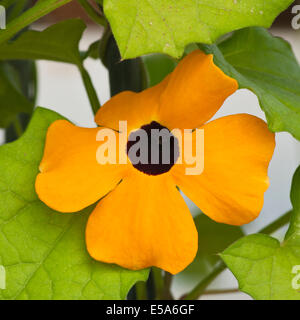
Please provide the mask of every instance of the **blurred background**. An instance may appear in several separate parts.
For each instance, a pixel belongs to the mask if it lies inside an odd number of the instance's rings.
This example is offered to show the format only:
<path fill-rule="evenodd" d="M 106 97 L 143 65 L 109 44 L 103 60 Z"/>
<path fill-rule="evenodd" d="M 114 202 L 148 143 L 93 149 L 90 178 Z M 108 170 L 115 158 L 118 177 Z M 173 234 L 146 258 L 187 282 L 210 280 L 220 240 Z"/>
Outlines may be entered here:
<path fill-rule="evenodd" d="M 80 126 L 91 127 L 95 125 L 87 96 L 76 66 L 67 64 L 45 61 L 37 61 L 38 80 L 38 90 L 37 105 L 56 111 Z M 270 187 L 266 193 L 264 207 L 258 219 L 242 228 L 247 234 L 256 232 L 286 212 L 291 208 L 289 197 L 291 179 L 295 170 L 300 162 L 300 143 L 287 133 L 277 133 L 276 138 L 277 147 L 269 169 Z M 80 17 L 86 21 L 88 27 L 80 44 L 80 50 L 87 50 L 90 44 L 99 39 L 102 31 L 100 27 L 93 24 L 75 0 L 69 4 L 55 11 L 34 24 L 32 28 L 38 30 L 42 30 L 51 24 L 69 18 Z M 227 100 L 224 105 L 214 118 L 218 118 L 226 115 L 240 113 L 248 113 L 265 119 L 264 115 L 259 106 L 256 96 L 248 90 L 243 89 L 238 91 Z M 291 7 L 277 18 L 271 29 L 272 34 L 282 37 L 292 45 L 296 57 L 300 62 L 300 30 L 296 31 L 290 26 L 293 16 Z M 99 60 L 95 60 L 88 58 L 85 65 L 89 71 L 102 104 L 110 98 L 108 72 Z M 237 283 L 230 271 L 225 271 L 212 283 L 208 289 L 231 289 L 237 288 Z M 178 297 L 195 285 L 192 279 L 188 281 L 178 276 L 173 284 L 173 294 Z M 214 294 L 204 295 L 201 299 L 251 299 L 248 295 L 238 292 L 215 295 Z M 279 238 L 283 236 L 285 230 L 281 230 L 275 235 Z M 187 199 L 192 212 L 196 210 L 193 204 Z M 4 132 L 0 130 L 0 143 L 3 142 Z M 293 5 L 300 4 L 297 0 Z"/>

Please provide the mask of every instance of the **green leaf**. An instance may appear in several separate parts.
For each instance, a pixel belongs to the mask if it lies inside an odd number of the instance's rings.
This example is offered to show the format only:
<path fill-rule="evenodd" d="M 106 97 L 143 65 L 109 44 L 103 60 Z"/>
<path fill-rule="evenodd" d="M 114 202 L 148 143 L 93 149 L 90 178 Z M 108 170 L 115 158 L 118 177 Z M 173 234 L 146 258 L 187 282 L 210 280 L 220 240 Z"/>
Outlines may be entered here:
<path fill-rule="evenodd" d="M 239 283 L 240 290 L 251 295 L 254 299 L 265 300 L 282 300 L 300 300 L 300 277 L 298 272 L 300 271 L 300 172 L 300 166 L 296 172 L 293 179 L 291 194 L 291 198 L 293 206 L 293 212 L 291 220 L 291 224 L 283 243 L 269 236 L 262 234 L 256 234 L 245 237 L 235 243 L 223 252 L 222 257 L 224 261 L 235 276 Z"/>
<path fill-rule="evenodd" d="M 150 54 L 152 55 L 147 55 L 142 57 L 142 59 L 144 63 L 148 78 L 148 86 L 151 87 L 159 83 L 169 74 L 174 70 L 177 65 L 177 64 L 176 60 L 166 55 L 160 54 Z"/>
<path fill-rule="evenodd" d="M 100 55 L 99 53 L 100 53 L 101 40 L 96 40 L 98 41 L 93 42 L 89 47 L 87 51 L 82 53 L 81 54 L 83 60 L 89 58 L 89 57 L 96 60 L 99 59 Z"/>
<path fill-rule="evenodd" d="M 42 32 L 29 30 L 25 32 L 13 42 L 0 45 L 0 60 L 23 59 L 43 59 L 71 63 L 77 65 L 83 80 L 93 111 L 96 112 L 100 105 L 96 92 L 93 87 L 89 74 L 84 68 L 82 58 L 78 47 L 82 34 L 86 27 L 83 21 L 79 19 L 72 19 L 70 20 L 64 21 L 50 27 Z"/>
<path fill-rule="evenodd" d="M 40 161 L 42 157 L 47 129 L 52 122 L 63 117 L 47 109 L 37 108 L 27 131 L 18 141 L 0 147 L 0 265 L 5 266 L 7 277 L 6 290 L 0 290 L 0 299 L 125 299 L 128 292 L 135 282 L 147 280 L 148 270 L 136 271 L 125 270 L 117 266 L 101 263 L 94 260 L 87 253 L 85 243 L 85 225 L 92 208 L 73 214 L 64 214 L 53 211 L 41 202 L 36 195 L 34 185 Z"/>
<path fill-rule="evenodd" d="M 96 23 L 106 28 L 107 26 L 107 21 L 103 15 L 101 14 L 103 13 L 98 12 L 94 6 L 95 5 L 90 4 L 90 2 L 86 0 L 77 0 L 77 1 L 85 11 L 88 16 Z"/>
<path fill-rule="evenodd" d="M 13 69 L 7 64 L 1 63 L 0 66 L 0 128 L 5 128 L 9 126 L 16 118 L 16 117 L 20 112 L 29 113 L 33 110 L 33 103 L 28 100 L 14 84 L 16 75 Z"/>
<path fill-rule="evenodd" d="M 20 31 L 35 21 L 49 13 L 54 10 L 72 1 L 73 0 L 38 0 L 35 5 L 26 11 L 21 15 L 14 19 L 8 24 L 4 30 L 0 30 L 0 44 L 5 42 L 10 39 Z"/>
<path fill-rule="evenodd" d="M 190 43 L 196 42 L 200 42 L 209 44 L 214 42 L 218 37 L 231 31 L 250 26 L 260 26 L 269 27 L 272 23 L 277 15 L 288 7 L 294 0 L 270 0 L 266 1 L 258 0 L 216 0 L 218 1 L 204 0 L 200 1 L 196 0 L 166 0 L 162 1 L 158 0 L 129 0 L 125 1 L 113 0 L 104 0 L 104 12 L 109 21 L 123 58 L 133 58 L 144 54 L 157 52 L 161 53 L 165 53 L 175 57 L 180 57 L 183 53 L 185 46 Z"/>
<path fill-rule="evenodd" d="M 300 141 L 300 68 L 289 44 L 281 38 L 272 37 L 264 28 L 249 28 L 237 31 L 230 37 L 217 46 L 204 46 L 203 49 L 208 53 L 213 53 L 215 63 L 226 73 L 238 81 L 240 88 L 246 88 L 254 92 L 258 97 L 261 108 L 265 113 L 270 130 L 276 132 L 283 131 L 287 131 Z"/>
<path fill-rule="evenodd" d="M 42 32 L 30 30 L 21 34 L 21 36 L 12 42 L 0 45 L 0 60 L 32 59 L 40 59 L 64 62 L 80 65 L 81 63 L 81 59 L 78 46 L 83 32 L 86 27 L 83 21 L 79 19 L 70 19 L 51 26 Z"/>
<path fill-rule="evenodd" d="M 196 284 L 201 282 L 206 276 L 210 274 L 221 261 L 219 254 L 228 246 L 238 239 L 245 235 L 240 227 L 232 226 L 215 222 L 203 214 L 201 214 L 194 218 L 198 233 L 198 252 L 196 257 L 192 264 L 187 267 L 184 271 L 175 276 L 175 280 L 178 284 L 192 289 Z"/>
<path fill-rule="evenodd" d="M 288 239 L 298 237 L 300 238 L 300 166 L 296 171 L 293 178 L 290 197 L 293 208 L 293 213 L 291 218 L 291 222 L 285 238 Z"/>
<path fill-rule="evenodd" d="M 35 61 L 27 60 L 14 60 L 12 61 L 0 62 L 1 63 L 8 66 L 9 68 L 6 74 L 11 80 L 14 85 L 32 104 L 34 106 L 36 102 L 37 94 L 37 74 L 36 65 Z M 30 112 L 26 113 L 21 113 L 17 115 L 14 119 L 13 123 L 6 129 L 5 134 L 5 142 L 11 142 L 17 139 L 24 131 L 28 124 L 32 114 L 33 108 L 31 108 Z"/>

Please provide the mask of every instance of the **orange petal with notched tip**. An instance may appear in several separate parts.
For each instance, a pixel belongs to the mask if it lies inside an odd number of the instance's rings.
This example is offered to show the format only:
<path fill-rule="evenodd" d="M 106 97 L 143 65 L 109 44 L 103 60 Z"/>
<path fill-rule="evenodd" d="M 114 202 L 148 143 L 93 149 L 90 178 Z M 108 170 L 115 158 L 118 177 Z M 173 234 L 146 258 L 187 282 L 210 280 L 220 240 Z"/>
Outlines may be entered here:
<path fill-rule="evenodd" d="M 179 128 L 193 129 L 205 123 L 217 112 L 224 102 L 226 98 L 235 92 L 238 88 L 238 84 L 236 80 L 229 77 L 218 67 L 214 64 L 212 55 L 205 55 L 201 50 L 196 50 L 191 53 L 181 61 L 175 70 L 169 77 L 166 87 L 160 97 L 159 122 L 170 129 Z"/>
<path fill-rule="evenodd" d="M 218 110 L 222 105 L 227 97 L 236 91 L 238 87 L 237 81 L 229 77 L 219 68 L 214 64 L 212 55 L 206 55 L 201 50 L 196 50 L 183 59 L 179 64 L 176 69 L 159 84 L 140 93 L 136 93 L 128 91 L 120 93 L 107 102 L 98 112 L 95 118 L 96 123 L 101 126 L 112 128 L 118 131 L 119 125 L 119 121 L 128 121 L 128 131 L 136 129 L 155 120 L 170 129 L 179 128 L 184 128 L 193 129 L 207 122 Z"/>
<path fill-rule="evenodd" d="M 192 166 L 185 164 L 177 164 L 172 168 L 171 172 L 179 188 L 207 215 L 215 221 L 235 225 L 242 225 L 250 222 L 258 216 L 263 206 L 265 192 L 269 185 L 269 181 L 267 173 L 269 164 L 273 154 L 275 145 L 274 134 L 269 131 L 265 122 L 258 118 L 247 114 L 239 114 L 221 118 L 204 125 L 204 172 L 199 175 L 185 175 L 185 169 Z M 195 151 L 195 134 L 193 133 L 193 147 Z"/>
<path fill-rule="evenodd" d="M 191 215 L 182 197 L 178 191 L 172 178 L 167 174 L 156 176 L 148 176 L 136 170 L 127 177 L 109 194 L 100 202 L 90 217 L 87 225 L 86 236 L 87 247 L 91 256 L 97 260 L 108 263 L 114 263 L 128 269 L 137 270 L 153 266 L 163 269 L 173 274 L 180 272 L 192 262 L 197 252 L 197 232 Z"/>
<path fill-rule="evenodd" d="M 53 123 L 48 130 L 43 160 L 40 165 L 40 169 L 41 173 L 37 176 L 36 183 L 36 191 L 40 199 L 50 207 L 61 212 L 75 212 L 83 209 L 96 202 L 114 188 L 122 178 L 128 168 L 126 165 L 108 164 L 101 165 L 97 161 L 96 155 L 98 149 L 102 142 L 96 141 L 96 137 L 100 129 L 98 128 L 81 128 L 76 126 L 65 120 L 60 120 Z"/>

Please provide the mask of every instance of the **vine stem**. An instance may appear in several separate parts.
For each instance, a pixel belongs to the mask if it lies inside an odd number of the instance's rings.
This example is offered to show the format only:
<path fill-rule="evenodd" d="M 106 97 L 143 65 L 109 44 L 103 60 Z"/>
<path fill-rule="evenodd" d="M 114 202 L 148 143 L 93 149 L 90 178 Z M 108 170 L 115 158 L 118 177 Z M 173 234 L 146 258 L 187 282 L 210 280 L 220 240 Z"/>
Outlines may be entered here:
<path fill-rule="evenodd" d="M 89 74 L 82 64 L 81 66 L 80 64 L 79 68 L 84 85 L 90 102 L 92 109 L 95 115 L 101 106 L 97 93 L 94 87 L 91 79 Z"/>
<path fill-rule="evenodd" d="M 162 270 L 158 268 L 154 267 L 153 266 L 152 271 L 154 281 L 155 289 L 155 296 L 156 300 L 161 300 L 163 297 L 164 284 L 164 280 L 162 274 Z"/>
<path fill-rule="evenodd" d="M 206 277 L 189 293 L 180 298 L 182 299 L 180 300 L 194 300 L 198 299 L 201 295 L 205 293 L 205 290 L 210 283 L 222 272 L 226 269 L 226 265 L 222 262 L 220 262 L 216 268 Z M 291 211 L 290 211 L 285 214 L 273 222 L 269 225 L 259 231 L 258 233 L 269 234 L 271 234 L 278 230 L 290 221 Z"/>
<path fill-rule="evenodd" d="M 147 286 L 146 282 L 138 282 L 135 287 L 136 289 L 136 294 L 137 300 L 147 300 Z"/>
<path fill-rule="evenodd" d="M 94 7 L 90 4 L 88 0 L 77 0 L 78 2 L 86 12 L 91 19 L 96 23 L 105 27 L 107 26 L 107 22 L 105 18 L 104 17 L 100 15 L 100 13 L 96 11 Z"/>
<path fill-rule="evenodd" d="M 165 300 L 172 300 L 174 299 L 171 292 L 171 288 L 173 277 L 173 275 L 167 272 L 165 272 L 164 279 L 164 288 L 162 294 L 162 299 Z"/>
<path fill-rule="evenodd" d="M 273 233 L 289 222 L 291 217 L 292 211 L 289 211 L 283 215 L 273 222 L 264 228 L 259 231 L 259 233 L 267 234 L 269 235 Z"/>
<path fill-rule="evenodd" d="M 195 300 L 199 298 L 204 292 L 208 285 L 222 272 L 226 269 L 226 265 L 222 262 L 220 262 L 218 266 L 214 269 L 212 273 L 211 273 L 206 277 L 189 293 L 180 298 L 182 299 L 180 300 Z"/>
<path fill-rule="evenodd" d="M 239 292 L 239 289 L 237 288 L 233 288 L 231 289 L 221 289 L 211 290 L 205 291 L 206 296 L 207 295 L 220 294 L 235 293 Z"/>

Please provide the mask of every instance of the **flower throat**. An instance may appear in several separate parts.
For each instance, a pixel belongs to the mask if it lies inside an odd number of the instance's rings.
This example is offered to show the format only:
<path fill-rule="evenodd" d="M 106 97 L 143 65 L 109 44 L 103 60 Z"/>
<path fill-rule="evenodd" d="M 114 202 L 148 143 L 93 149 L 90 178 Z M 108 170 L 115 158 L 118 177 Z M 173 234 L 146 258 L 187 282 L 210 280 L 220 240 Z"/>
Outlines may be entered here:
<path fill-rule="evenodd" d="M 139 129 L 132 132 L 129 136 L 127 144 L 127 154 L 133 166 L 138 170 L 149 175 L 159 175 L 168 172 L 176 162 L 179 156 L 179 148 L 178 139 L 165 127 L 153 120 L 151 123 L 143 126 Z"/>

